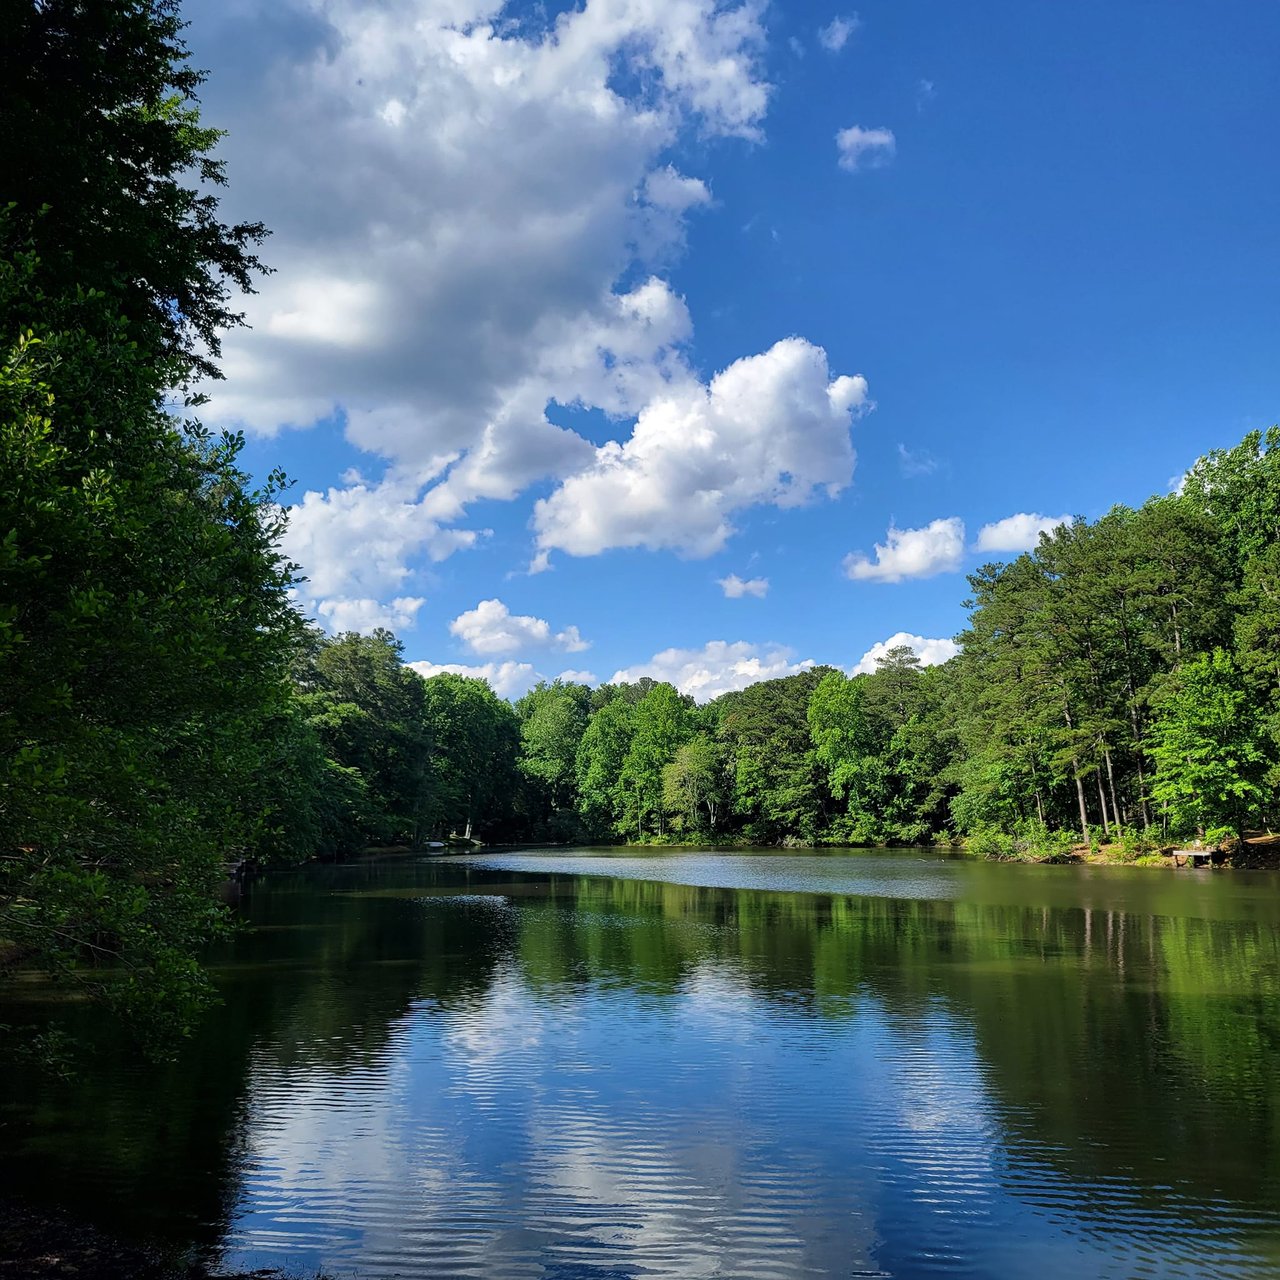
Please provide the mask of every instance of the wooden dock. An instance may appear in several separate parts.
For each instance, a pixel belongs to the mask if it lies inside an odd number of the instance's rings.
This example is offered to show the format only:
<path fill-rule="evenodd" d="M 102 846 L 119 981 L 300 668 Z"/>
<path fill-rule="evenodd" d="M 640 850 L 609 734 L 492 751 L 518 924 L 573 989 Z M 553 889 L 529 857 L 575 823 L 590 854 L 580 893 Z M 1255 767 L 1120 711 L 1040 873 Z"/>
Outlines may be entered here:
<path fill-rule="evenodd" d="M 1214 848 L 1192 847 L 1194 848 L 1174 849 L 1169 852 L 1175 867 L 1195 867 L 1211 865 L 1212 858 L 1220 852 Z"/>

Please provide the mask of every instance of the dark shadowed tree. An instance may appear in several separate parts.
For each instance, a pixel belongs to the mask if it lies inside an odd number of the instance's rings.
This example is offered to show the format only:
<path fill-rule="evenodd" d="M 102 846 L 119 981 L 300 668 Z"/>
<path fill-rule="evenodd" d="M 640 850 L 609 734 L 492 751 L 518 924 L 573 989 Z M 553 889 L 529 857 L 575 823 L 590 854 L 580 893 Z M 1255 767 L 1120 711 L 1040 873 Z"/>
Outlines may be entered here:
<path fill-rule="evenodd" d="M 177 0 L 7 0 L 0 47 L 0 201 L 12 204 L 0 249 L 8 257 L 18 248 L 33 243 L 40 249 L 35 283 L 54 296 L 85 288 L 101 291 L 172 384 L 197 377 L 216 377 L 221 332 L 241 319 L 232 302 L 236 293 L 249 291 L 261 266 L 253 251 L 267 233 L 260 223 L 229 225 L 220 220 L 217 188 L 224 183 L 223 164 L 211 155 L 220 133 L 200 122 L 195 95 L 204 76 L 189 65 Z"/>

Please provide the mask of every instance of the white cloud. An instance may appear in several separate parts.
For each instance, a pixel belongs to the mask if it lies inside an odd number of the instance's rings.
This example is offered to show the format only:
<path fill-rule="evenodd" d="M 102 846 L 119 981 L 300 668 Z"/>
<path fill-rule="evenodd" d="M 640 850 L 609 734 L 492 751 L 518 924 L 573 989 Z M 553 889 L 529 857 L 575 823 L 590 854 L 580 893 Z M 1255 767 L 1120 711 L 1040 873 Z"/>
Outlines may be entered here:
<path fill-rule="evenodd" d="M 374 486 L 357 480 L 343 488 L 330 488 L 327 492 L 309 491 L 292 508 L 282 547 L 288 557 L 305 568 L 308 580 L 298 586 L 299 603 L 331 630 L 370 629 L 377 625 L 392 625 L 392 617 L 409 615 L 395 625 L 406 626 L 416 611 L 408 606 L 418 598 L 403 592 L 410 574 L 405 561 L 411 554 L 441 561 L 458 548 L 472 545 L 479 535 L 476 531 L 442 528 L 404 486 L 389 481 Z M 376 613 L 390 597 L 389 613 Z"/>
<path fill-rule="evenodd" d="M 851 16 L 838 16 L 818 31 L 818 39 L 823 48 L 833 53 L 841 51 L 849 39 L 861 25 L 860 18 L 855 14 Z"/>
<path fill-rule="evenodd" d="M 748 595 L 763 599 L 767 594 L 769 587 L 769 580 L 765 578 L 742 579 L 735 574 L 731 574 L 726 577 L 717 580 L 726 598 L 735 599 L 742 598 Z"/>
<path fill-rule="evenodd" d="M 702 180 L 681 175 L 672 165 L 648 173 L 645 182 L 645 194 L 648 201 L 654 207 L 682 212 L 689 208 L 709 203 L 711 198 L 709 191 Z"/>
<path fill-rule="evenodd" d="M 757 140 L 770 91 L 761 67 L 765 38 L 762 0 L 589 0 L 554 17 L 509 20 L 498 0 L 386 0 L 376 6 L 354 0 L 249 1 L 197 8 L 190 35 L 197 62 L 211 69 L 205 109 L 230 131 L 221 149 L 233 178 L 224 207 L 228 218 L 261 218 L 274 232 L 266 255 L 277 270 L 244 305 L 254 331 L 228 334 L 223 365 L 227 380 L 211 388 L 210 418 L 265 433 L 336 418 L 350 443 L 386 461 L 381 481 L 305 497 L 290 548 L 312 578 L 312 603 L 402 597 L 416 560 L 467 545 L 475 533 L 436 534 L 478 499 L 510 500 L 540 478 L 559 478 L 593 465 L 593 444 L 546 419 L 548 404 L 593 407 L 626 420 L 696 385 L 680 348 L 692 335 L 686 305 L 655 272 L 683 245 L 687 218 L 711 201 L 705 182 L 670 165 L 673 146 L 691 135 Z M 392 503 L 391 527 L 374 538 L 367 527 L 373 494 Z M 372 539 L 374 568 L 361 563 Z"/>
<path fill-rule="evenodd" d="M 642 189 L 645 215 L 637 240 L 637 246 L 643 256 L 660 263 L 673 255 L 674 251 L 684 247 L 686 215 L 693 210 L 710 206 L 712 202 L 711 192 L 701 179 L 682 174 L 670 165 L 652 170 L 645 178 Z"/>
<path fill-rule="evenodd" d="M 798 506 L 821 494 L 834 497 L 850 482 L 856 460 L 849 436 L 852 414 L 867 407 L 867 387 L 861 376 L 830 379 L 825 351 L 802 339 L 789 337 L 762 354 L 737 360 L 705 386 L 691 379 L 672 384 L 643 409 L 627 442 L 609 442 L 596 450 L 593 465 L 566 479 L 556 491 L 536 504 L 533 520 L 541 557 L 534 567 L 546 567 L 546 553 L 558 549 L 579 557 L 618 547 L 668 548 L 689 556 L 706 556 L 720 549 L 733 531 L 732 515 L 753 505 Z"/>
<path fill-rule="evenodd" d="M 922 113 L 936 96 L 936 89 L 933 81 L 922 77 L 916 84 L 916 108 L 918 113 Z"/>
<path fill-rule="evenodd" d="M 705 702 L 726 692 L 743 688 L 758 681 L 796 674 L 813 666 L 811 658 L 795 663 L 792 650 L 776 645 L 761 646 L 743 641 L 710 641 L 700 649 L 666 649 L 647 662 L 615 672 L 611 682 L 633 682 L 644 676 L 672 683 L 683 693 L 690 694 L 698 701 Z"/>
<path fill-rule="evenodd" d="M 1045 516 L 1035 513 L 1018 513 L 998 521 L 984 525 L 979 532 L 974 549 L 981 552 L 1022 552 L 1034 549 L 1037 545 L 1041 533 L 1050 531 L 1064 524 L 1071 524 L 1071 515 Z"/>
<path fill-rule="evenodd" d="M 851 172 L 868 167 L 877 167 L 892 158 L 896 150 L 896 142 L 893 132 L 886 128 L 867 129 L 857 125 L 839 131 L 836 135 L 839 167 Z"/>
<path fill-rule="evenodd" d="M 911 647 L 922 666 L 940 665 L 959 653 L 959 646 L 950 638 L 927 638 L 905 632 L 898 632 L 886 639 L 871 646 L 851 671 L 853 675 L 874 673 L 878 661 L 886 655 L 890 649 L 903 646 Z"/>
<path fill-rule="evenodd" d="M 398 597 L 385 604 L 369 598 L 321 601 L 317 609 L 318 619 L 332 633 L 352 631 L 368 634 L 379 628 L 399 631 L 413 626 L 418 612 L 427 601 L 423 597 Z"/>
<path fill-rule="evenodd" d="M 917 478 L 935 473 L 938 469 L 938 461 L 927 450 L 912 451 L 900 442 L 897 448 L 899 459 L 899 467 L 902 475 L 907 478 Z"/>
<path fill-rule="evenodd" d="M 574 683 L 590 685 L 595 685 L 599 683 L 598 678 L 594 673 L 584 670 L 567 669 L 559 673 L 555 678 L 564 683 Z"/>
<path fill-rule="evenodd" d="M 850 553 L 843 562 L 846 572 L 851 579 L 896 582 L 909 578 L 924 578 L 959 569 L 963 561 L 965 532 L 964 523 L 959 517 L 936 519 L 923 528 L 900 530 L 890 525 L 884 544 L 876 543 L 874 562 L 860 552 Z"/>
<path fill-rule="evenodd" d="M 475 608 L 460 615 L 449 624 L 449 631 L 459 638 L 474 653 L 484 655 L 510 653 L 533 648 L 555 649 L 567 652 L 579 652 L 591 647 L 582 638 L 576 625 L 554 634 L 545 620 L 530 615 L 513 615 L 500 599 L 488 599 L 480 602 Z"/>
<path fill-rule="evenodd" d="M 512 661 L 492 662 L 476 665 L 455 664 L 451 663 L 437 664 L 426 661 L 415 661 L 405 664 L 426 679 L 446 672 L 486 680 L 499 697 L 513 699 L 521 696 L 531 688 L 542 678 L 531 664 Z"/>

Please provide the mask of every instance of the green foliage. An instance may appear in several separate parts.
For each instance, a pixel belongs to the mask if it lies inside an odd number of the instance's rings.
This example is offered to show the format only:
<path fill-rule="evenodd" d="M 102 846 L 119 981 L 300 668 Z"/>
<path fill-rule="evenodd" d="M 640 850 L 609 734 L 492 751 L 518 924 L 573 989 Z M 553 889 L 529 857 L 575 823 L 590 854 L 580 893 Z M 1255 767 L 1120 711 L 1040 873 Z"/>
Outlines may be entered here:
<path fill-rule="evenodd" d="M 226 860 L 273 853 L 290 799 L 310 802 L 303 775 L 319 762 L 294 706 L 288 676 L 304 630 L 288 599 L 293 573 L 279 553 L 281 476 L 256 489 L 237 463 L 243 441 L 175 422 L 162 408 L 172 386 L 215 372 L 219 330 L 238 319 L 229 307 L 230 290 L 250 287 L 260 226 L 225 227 L 216 216 L 221 166 L 208 155 L 219 135 L 199 123 L 174 3 L 46 0 L 9 6 L 0 51 L 0 163 L 6 204 L 0 218 L 0 966 L 43 966 L 106 999 L 153 1045 L 188 1026 L 209 994 L 196 954 L 224 921 L 216 896 Z"/>
<path fill-rule="evenodd" d="M 1213 449 L 1196 461 L 1185 477 L 1183 491 L 1186 501 L 1204 514 L 1221 533 L 1233 554 L 1231 559 L 1239 573 L 1252 561 L 1265 555 L 1280 543 L 1280 427 L 1273 426 L 1266 431 L 1250 431 L 1238 445 L 1229 450 Z"/>
<path fill-rule="evenodd" d="M 575 759 L 575 773 L 579 796 L 579 808 L 587 833 L 597 838 L 612 836 L 626 801 L 621 786 L 624 761 L 627 757 L 635 730 L 634 705 L 624 697 L 617 697 L 606 702 L 594 712 L 579 744 Z"/>
<path fill-rule="evenodd" d="M 1062 861 L 1072 853 L 1076 840 L 1075 832 L 1050 829 L 1036 819 L 1023 821 L 1013 833 L 986 826 L 973 833 L 966 842 L 966 848 L 975 854 L 998 860 L 1013 860 L 1033 862 Z"/>
<path fill-rule="evenodd" d="M 1238 669 L 1227 652 L 1217 649 L 1183 665 L 1158 691 L 1153 702 L 1160 714 L 1150 734 L 1151 752 L 1157 771 L 1153 792 L 1155 799 L 1167 806 L 1176 828 L 1201 828 L 1229 823 L 1242 837 L 1248 819 L 1266 797 L 1260 782 L 1268 766 L 1260 717 L 1243 685 Z"/>
<path fill-rule="evenodd" d="M 1229 466 L 1220 459 L 1193 469 L 1200 478 L 1184 496 L 1156 498 L 1136 510 L 1118 507 L 1094 525 L 1079 521 L 1043 537 L 1037 550 L 1006 565 L 987 565 L 971 578 L 973 615 L 957 665 L 955 708 L 961 748 L 950 770 L 960 789 L 951 810 L 961 828 L 990 823 L 1007 829 L 1032 815 L 1049 826 L 1111 829 L 1137 822 L 1146 830 L 1164 816 L 1153 808 L 1153 733 L 1165 710 L 1160 691 L 1179 668 L 1229 637 L 1231 585 L 1249 574 L 1234 558 L 1241 547 L 1257 543 L 1218 519 L 1229 489 L 1234 510 L 1246 501 L 1235 476 L 1245 462 L 1234 450 Z M 1245 456 L 1257 458 L 1257 447 L 1241 447 Z M 1263 684 L 1269 679 L 1266 661 L 1260 661 Z M 1203 499 L 1212 490 L 1216 505 Z"/>
<path fill-rule="evenodd" d="M 830 821 L 833 808 L 823 765 L 816 753 L 809 727 L 808 708 L 814 690 L 832 669 L 815 668 L 790 677 L 762 682 L 736 693 L 727 694 L 712 704 L 719 723 L 719 736 L 726 748 L 733 781 L 732 804 L 748 840 L 769 844 L 789 838 L 813 844 Z"/>
<path fill-rule="evenodd" d="M 815 687 L 808 702 L 807 715 L 816 758 L 826 769 L 828 784 L 834 796 L 849 799 L 852 808 L 857 805 L 860 785 L 865 783 L 863 762 L 871 753 L 870 732 L 864 708 L 865 682 L 848 678 L 838 671 L 829 671 Z"/>
<path fill-rule="evenodd" d="M 44 291 L 38 258 L 24 251 L 0 263 L 0 321 L 8 338 L 0 357 L 0 767 L 0 957 L 5 969 L 36 964 L 92 986 L 148 1035 L 188 1024 L 208 992 L 194 956 L 221 919 L 214 903 L 224 861 L 257 851 L 273 805 L 267 766 L 288 724 L 288 669 L 303 632 L 288 599 L 292 573 L 275 548 L 280 529 L 277 479 L 255 491 L 237 464 L 239 437 L 213 438 L 192 423 L 181 429 L 160 409 L 155 363 L 106 296 L 82 289 L 60 297 Z M 124 970 L 107 980 L 101 970 L 108 963 Z"/>
<path fill-rule="evenodd" d="M 1154 849 L 1164 793 L 1152 744 L 1168 717 L 1167 692 L 1193 663 L 1197 649 L 1230 631 L 1222 600 L 1230 559 L 1218 527 L 1194 502 L 1161 498 L 1135 511 L 1119 507 L 1093 526 L 1081 521 L 1044 538 L 1035 553 L 975 574 L 972 625 L 958 660 L 925 670 L 907 647 L 886 653 L 872 673 L 851 677 L 827 668 L 753 686 L 698 709 L 669 685 L 648 680 L 589 691 L 577 686 L 540 685 L 519 702 L 518 803 L 512 829 L 534 838 L 617 838 L 646 843 L 699 838 L 787 844 L 949 842 L 962 832 L 971 849 L 1000 857 L 1058 860 L 1084 838 L 1094 852 L 1113 842 L 1127 859 Z M 1261 643 L 1250 678 L 1269 688 L 1270 668 Z M 434 769 L 447 783 L 456 751 L 450 748 Z M 1249 571 L 1265 599 L 1266 563 Z M 1265 716 L 1255 737 L 1267 747 Z"/>
<path fill-rule="evenodd" d="M 439 835 L 457 835 L 467 838 L 493 837 L 507 826 L 517 783 L 516 761 L 520 736 L 520 722 L 512 706 L 495 695 L 485 680 L 445 672 L 421 682 L 425 697 L 424 719 L 430 747 L 428 757 L 420 762 L 430 780 L 424 814 L 426 831 Z"/>
<path fill-rule="evenodd" d="M 248 292 L 262 267 L 252 251 L 267 233 L 260 223 L 226 225 L 219 220 L 217 188 L 224 183 L 223 163 L 211 155 L 221 134 L 199 120 L 195 95 L 204 76 L 188 64 L 177 0 L 17 0 L 6 7 L 0 55 L 0 172 L 11 215 L 0 232 L 0 255 L 8 261 L 28 242 L 39 245 L 38 284 L 50 297 L 67 297 L 84 288 L 108 297 L 110 311 L 128 323 L 130 335 L 159 367 L 162 382 L 183 382 L 192 376 L 217 378 L 221 331 L 241 320 L 230 304 L 233 291 Z"/>
<path fill-rule="evenodd" d="M 648 831 L 660 836 L 664 834 L 667 813 L 664 801 L 663 770 L 693 733 L 692 701 L 682 697 L 671 684 L 657 683 L 636 703 L 632 719 L 632 732 L 618 779 L 618 795 L 623 800 L 622 829 L 642 837 Z"/>
<path fill-rule="evenodd" d="M 1016 857 L 1016 841 L 1013 836 L 990 826 L 979 826 L 965 839 L 965 848 L 976 855 L 999 860 L 1007 860 Z"/>
<path fill-rule="evenodd" d="M 682 829 L 714 835 L 729 796 L 728 758 L 724 746 L 708 733 L 700 732 L 676 749 L 672 762 L 663 768 L 663 798 L 666 809 L 680 816 Z"/>
<path fill-rule="evenodd" d="M 952 732 L 946 721 L 947 688 L 937 673 L 923 670 L 911 649 L 899 646 L 881 657 L 874 673 L 848 679 L 836 671 L 826 675 L 814 691 L 809 706 L 809 726 L 817 759 L 825 766 L 832 796 L 846 800 L 846 813 L 834 816 L 825 833 L 828 840 L 865 844 L 907 844 L 933 840 L 933 832 L 946 824 L 951 781 L 947 771 L 953 754 Z"/>
<path fill-rule="evenodd" d="M 520 723 L 521 746 L 518 767 L 525 781 L 524 809 L 534 837 L 560 839 L 576 837 L 580 828 L 576 812 L 578 806 L 577 753 L 590 716 L 591 690 L 583 685 L 562 683 L 558 680 L 550 684 L 541 682 L 515 704 Z"/>
<path fill-rule="evenodd" d="M 329 841 L 340 851 L 368 842 L 419 842 L 429 824 L 430 786 L 427 757 L 429 738 L 423 680 L 401 662 L 402 647 L 391 633 L 380 629 L 367 636 L 348 633 L 329 640 L 315 638 L 310 660 L 299 673 L 302 708 L 329 761 L 350 772 L 342 786 L 339 814 L 331 825 Z"/>
<path fill-rule="evenodd" d="M 1143 858 L 1157 851 L 1157 842 L 1149 835 L 1131 826 L 1118 829 L 1116 843 L 1122 861 L 1141 862 Z"/>
<path fill-rule="evenodd" d="M 998 856 L 1060 859 L 1082 840 L 1093 850 L 1117 844 L 1125 857 L 1141 857 L 1191 813 L 1188 804 L 1222 808 L 1209 792 L 1247 798 L 1241 820 L 1272 817 L 1280 767 L 1280 564 L 1269 522 L 1280 503 L 1266 497 L 1279 474 L 1272 432 L 1198 464 L 1186 494 L 1156 498 L 1136 509 L 1117 507 L 1092 525 L 1080 519 L 1043 537 L 1034 552 L 981 568 L 972 578 L 971 620 L 958 659 L 926 670 L 905 646 L 885 654 L 874 672 L 853 677 L 825 668 L 725 695 L 699 712 L 683 707 L 674 689 L 649 682 L 598 689 L 562 736 L 566 744 L 579 729 L 573 775 L 584 834 L 649 840 L 699 833 L 755 842 L 891 844 L 950 840 L 954 831 Z M 1257 710 L 1243 735 L 1249 750 L 1226 759 L 1222 778 L 1180 767 L 1188 794 L 1173 804 L 1174 767 L 1162 747 L 1188 719 L 1170 700 L 1183 675 L 1235 636 L 1236 708 L 1246 692 Z M 530 738 L 525 776 L 564 779 L 567 749 L 547 753 Z M 724 755 L 696 762 L 688 743 L 696 733 L 701 752 L 717 741 Z M 711 780 L 728 779 L 722 800 Z"/>

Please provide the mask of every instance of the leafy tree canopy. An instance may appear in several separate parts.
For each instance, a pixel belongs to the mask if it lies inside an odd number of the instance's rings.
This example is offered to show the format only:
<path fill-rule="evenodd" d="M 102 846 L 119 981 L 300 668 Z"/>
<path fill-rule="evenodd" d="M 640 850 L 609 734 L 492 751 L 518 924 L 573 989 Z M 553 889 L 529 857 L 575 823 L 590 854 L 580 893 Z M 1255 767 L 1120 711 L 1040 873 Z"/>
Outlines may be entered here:
<path fill-rule="evenodd" d="M 160 366 L 167 381 L 216 376 L 221 332 L 242 320 L 231 301 L 236 292 L 248 292 L 262 267 L 253 250 L 267 234 L 261 223 L 226 224 L 220 220 L 217 189 L 226 183 L 223 164 L 212 155 L 220 132 L 201 123 L 195 96 L 204 76 L 189 65 L 177 0 L 18 0 L 6 6 L 0 63 L 0 172 L 11 213 L 0 240 L 5 258 L 27 243 L 39 246 L 38 283 L 53 296 L 84 288 L 102 291 Z"/>

